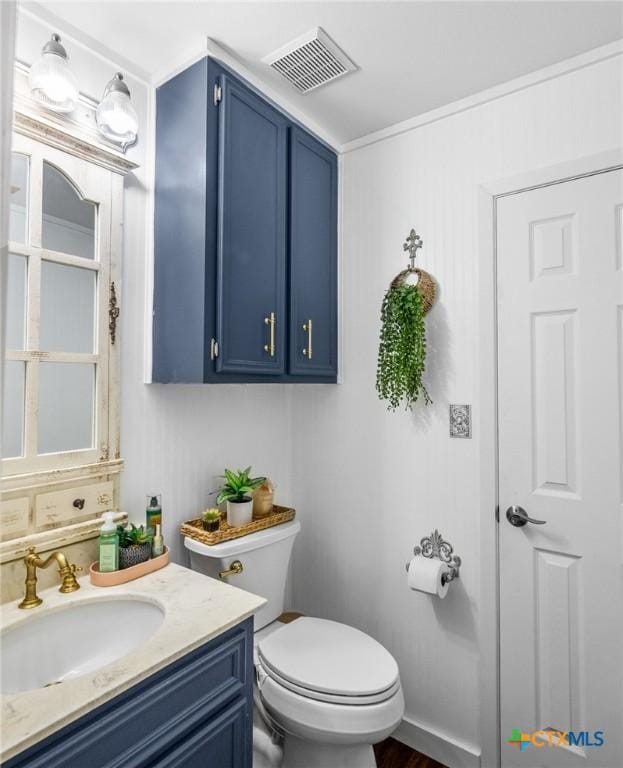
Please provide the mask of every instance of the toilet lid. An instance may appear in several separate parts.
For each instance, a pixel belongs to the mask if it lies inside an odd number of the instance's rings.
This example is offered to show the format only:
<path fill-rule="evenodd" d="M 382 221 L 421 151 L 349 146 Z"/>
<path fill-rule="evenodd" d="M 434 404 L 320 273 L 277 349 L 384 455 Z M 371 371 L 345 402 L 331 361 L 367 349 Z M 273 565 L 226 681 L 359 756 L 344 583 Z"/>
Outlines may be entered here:
<path fill-rule="evenodd" d="M 291 683 L 300 692 L 309 691 L 310 697 L 317 698 L 316 693 L 324 693 L 341 697 L 375 697 L 380 694 L 379 699 L 392 695 L 399 683 L 399 673 L 397 663 L 388 651 L 374 639 L 354 628 L 340 623 L 317 618 L 301 617 L 260 641 L 258 648 L 259 659 L 269 675 L 273 672 L 275 679 Z"/>

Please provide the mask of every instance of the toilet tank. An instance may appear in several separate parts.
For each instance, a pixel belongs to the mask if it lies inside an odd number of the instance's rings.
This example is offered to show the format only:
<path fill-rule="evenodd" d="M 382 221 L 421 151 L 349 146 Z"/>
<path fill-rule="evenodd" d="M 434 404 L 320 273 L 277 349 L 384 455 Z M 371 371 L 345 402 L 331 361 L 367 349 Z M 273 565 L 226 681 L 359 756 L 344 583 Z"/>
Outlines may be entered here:
<path fill-rule="evenodd" d="M 230 584 L 263 597 L 267 600 L 267 604 L 256 613 L 254 619 L 254 630 L 258 630 L 275 620 L 284 610 L 285 589 L 294 540 L 300 529 L 300 523 L 295 520 L 259 532 L 211 546 L 185 536 L 184 544 L 190 555 L 190 563 L 193 570 L 218 579 L 220 572 L 229 569 L 234 561 L 238 560 L 242 563 L 243 571 L 224 580 Z"/>

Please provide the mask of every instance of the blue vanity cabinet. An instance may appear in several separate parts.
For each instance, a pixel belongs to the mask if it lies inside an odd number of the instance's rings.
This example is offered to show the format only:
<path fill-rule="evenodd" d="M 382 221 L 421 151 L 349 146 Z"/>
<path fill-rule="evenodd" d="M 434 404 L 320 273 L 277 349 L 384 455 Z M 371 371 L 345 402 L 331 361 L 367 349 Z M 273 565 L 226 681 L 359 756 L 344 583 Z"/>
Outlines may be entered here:
<path fill-rule="evenodd" d="M 4 768 L 207 768 L 252 768 L 252 738 L 253 622 L 251 618 L 200 647 L 21 753 L 3 763 Z"/>
<path fill-rule="evenodd" d="M 216 371 L 235 374 L 284 374 L 286 327 L 286 298 L 285 294 L 286 258 L 287 155 L 288 125 L 286 118 L 261 98 L 231 76 L 223 73 L 220 78 L 219 151 L 218 176 L 217 312 L 216 335 L 220 349 L 216 362 Z"/>
<path fill-rule="evenodd" d="M 154 239 L 153 382 L 213 382 L 336 382 L 337 365 L 337 159 L 333 152 L 220 62 L 207 57 L 160 86 L 156 93 L 155 226 Z M 312 340 L 311 357 L 305 344 L 309 334 Z"/>
<path fill-rule="evenodd" d="M 290 349 L 289 372 L 294 375 L 332 378 L 337 375 L 337 159 L 334 153 L 301 128 L 293 126 L 291 130 L 290 149 L 290 249 Z"/>

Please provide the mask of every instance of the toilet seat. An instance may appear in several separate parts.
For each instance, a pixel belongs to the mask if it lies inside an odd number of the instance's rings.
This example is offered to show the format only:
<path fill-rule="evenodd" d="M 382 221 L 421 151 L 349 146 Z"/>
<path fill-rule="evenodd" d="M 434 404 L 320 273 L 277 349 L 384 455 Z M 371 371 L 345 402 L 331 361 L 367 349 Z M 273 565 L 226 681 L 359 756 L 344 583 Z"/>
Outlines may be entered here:
<path fill-rule="evenodd" d="M 327 620 L 308 617 L 302 617 L 260 640 L 257 649 L 258 661 L 263 672 L 277 684 L 302 697 L 332 704 L 358 706 L 378 704 L 392 698 L 400 688 L 400 683 L 397 664 L 389 652 L 371 637 L 350 626 Z"/>
<path fill-rule="evenodd" d="M 258 673 L 258 679 L 263 679 L 263 676 L 268 676 L 276 683 L 293 692 L 303 697 L 313 699 L 317 701 L 338 704 L 344 704 L 356 706 L 381 703 L 392 697 L 400 687 L 400 681 L 396 680 L 389 688 L 376 694 L 357 696 L 348 696 L 322 691 L 318 691 L 296 685 L 279 674 L 276 670 L 266 667 L 262 662 L 258 660 L 256 666 Z"/>

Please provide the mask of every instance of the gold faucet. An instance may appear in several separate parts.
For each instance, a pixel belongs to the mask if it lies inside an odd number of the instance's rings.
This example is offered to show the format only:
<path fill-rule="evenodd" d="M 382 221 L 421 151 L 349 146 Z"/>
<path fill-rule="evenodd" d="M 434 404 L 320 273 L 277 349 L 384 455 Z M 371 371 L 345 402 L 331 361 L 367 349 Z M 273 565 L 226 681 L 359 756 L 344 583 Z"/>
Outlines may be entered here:
<path fill-rule="evenodd" d="M 64 553 L 57 551 L 53 552 L 44 560 L 37 555 L 34 547 L 30 547 L 24 561 L 26 566 L 25 595 L 18 607 L 22 609 L 28 609 L 40 605 L 43 601 L 36 594 L 37 576 L 37 568 L 45 569 L 54 562 L 58 564 L 61 581 L 60 593 L 72 593 L 81 587 L 74 574 L 81 569 L 69 563 Z"/>

